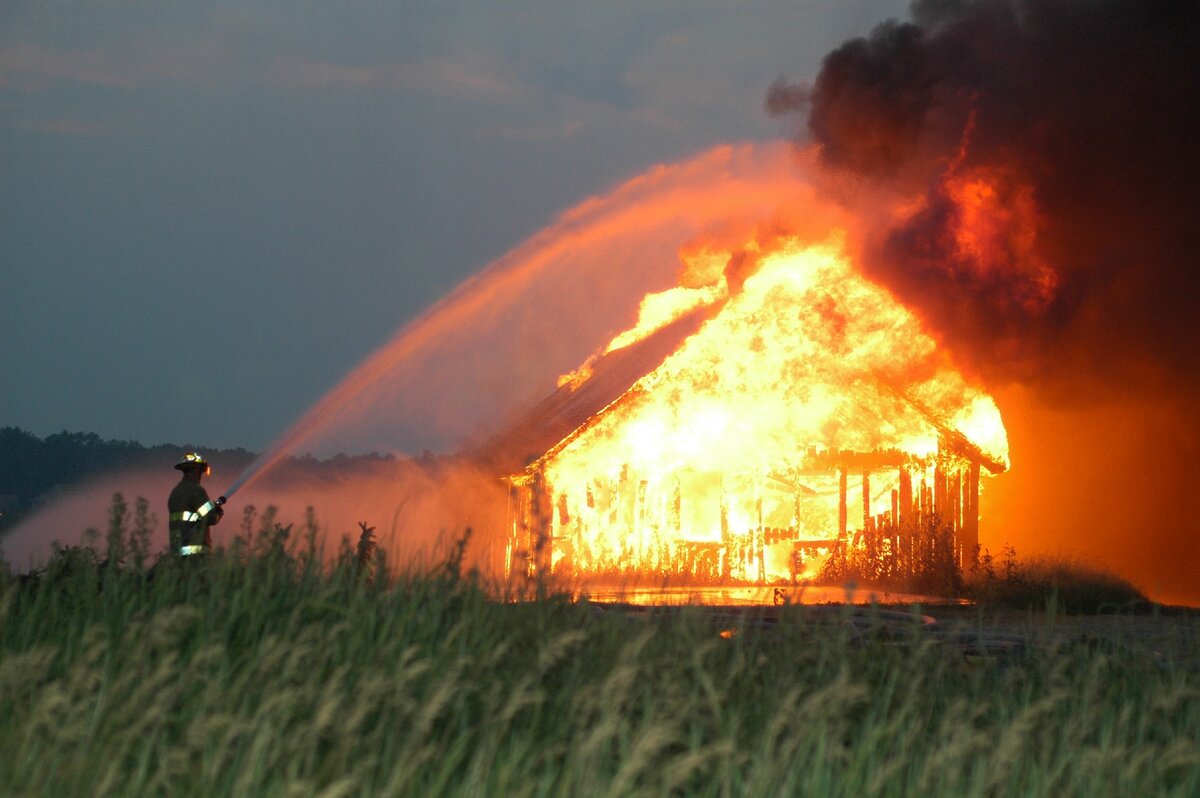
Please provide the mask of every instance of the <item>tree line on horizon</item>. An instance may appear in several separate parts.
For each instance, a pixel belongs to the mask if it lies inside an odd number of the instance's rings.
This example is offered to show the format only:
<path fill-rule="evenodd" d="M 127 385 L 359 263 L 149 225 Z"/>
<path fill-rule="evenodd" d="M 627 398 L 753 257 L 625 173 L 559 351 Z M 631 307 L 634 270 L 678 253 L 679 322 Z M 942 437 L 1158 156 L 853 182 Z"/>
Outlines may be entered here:
<path fill-rule="evenodd" d="M 135 441 L 106 439 L 95 433 L 62 431 L 41 438 L 17 426 L 0 427 L 0 529 L 4 529 L 56 491 L 79 482 L 91 475 L 118 469 L 143 466 L 151 468 L 171 468 L 184 450 L 197 450 L 234 468 L 245 468 L 258 455 L 243 448 L 217 449 L 189 444 L 162 444 L 147 446 Z"/>
<path fill-rule="evenodd" d="M 80 483 L 92 475 L 130 468 L 169 470 L 185 451 L 200 451 L 224 472 L 239 473 L 254 461 L 258 453 L 239 447 L 230 449 L 216 448 L 191 443 L 177 444 L 170 443 L 147 446 L 135 441 L 106 439 L 95 433 L 62 431 L 41 438 L 17 426 L 0 427 L 0 533 L 62 489 Z M 281 464 L 285 471 L 292 468 L 301 472 L 326 471 L 341 471 L 363 463 L 395 460 L 392 454 L 371 453 L 350 455 L 340 453 L 321 460 L 308 453 L 284 458 Z"/>

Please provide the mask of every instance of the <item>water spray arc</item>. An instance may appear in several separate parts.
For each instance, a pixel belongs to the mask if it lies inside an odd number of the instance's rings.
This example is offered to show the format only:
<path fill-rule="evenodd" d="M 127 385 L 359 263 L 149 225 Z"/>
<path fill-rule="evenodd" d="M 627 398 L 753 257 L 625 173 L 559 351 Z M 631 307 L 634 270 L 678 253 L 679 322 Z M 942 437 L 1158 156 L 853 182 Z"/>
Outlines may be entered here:
<path fill-rule="evenodd" d="M 339 410 L 347 405 L 363 392 L 374 385 L 423 342 L 437 332 L 429 327 L 435 327 L 442 309 L 456 300 L 472 283 L 468 283 L 437 304 L 417 319 L 402 328 L 392 340 L 377 350 L 362 364 L 302 416 L 270 447 L 251 463 L 226 491 L 222 498 L 227 500 L 244 487 L 250 484 L 289 453 L 296 444 L 327 426 Z"/>
<path fill-rule="evenodd" d="M 612 335 L 614 320 L 632 317 L 643 295 L 674 285 L 679 247 L 713 229 L 748 224 L 769 216 L 786 198 L 809 197 L 814 189 L 794 172 L 794 153 L 782 143 L 773 146 L 745 145 L 719 147 L 678 164 L 658 167 L 560 215 L 546 228 L 501 257 L 403 327 L 290 426 L 224 493 L 227 499 L 259 479 L 290 453 L 336 441 L 339 447 L 355 446 L 352 430 L 371 417 L 378 426 L 367 438 L 372 443 L 382 440 L 395 449 L 446 451 L 457 448 L 487 425 L 504 423 L 528 401 L 540 379 L 549 387 L 563 370 L 577 365 Z M 456 411 L 446 397 L 478 396 L 487 398 Z M 637 264 L 614 279 L 613 263 Z M 430 363 L 461 365 L 441 369 L 431 380 Z M 541 342 L 536 363 L 527 356 L 535 340 Z M 439 440 L 427 442 L 421 435 L 436 427 Z M 412 429 L 419 432 L 415 441 L 405 436 Z"/>

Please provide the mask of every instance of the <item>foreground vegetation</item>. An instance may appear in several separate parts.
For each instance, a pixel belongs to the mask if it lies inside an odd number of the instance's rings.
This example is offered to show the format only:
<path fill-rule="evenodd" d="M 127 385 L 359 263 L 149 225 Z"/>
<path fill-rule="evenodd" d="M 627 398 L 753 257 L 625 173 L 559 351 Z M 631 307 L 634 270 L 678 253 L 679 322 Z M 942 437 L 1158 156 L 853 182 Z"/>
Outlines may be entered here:
<path fill-rule="evenodd" d="M 169 560 L 149 568 L 142 536 L 124 534 L 124 517 L 113 515 L 104 560 L 83 549 L 62 550 L 40 578 L 2 582 L 0 600 L 0 794 L 39 795 L 611 796 L 1174 795 L 1200 795 L 1200 681 L 1195 656 L 1155 656 L 1108 639 L 1021 648 L 1003 656 L 962 656 L 917 623 L 851 625 L 828 611 L 784 607 L 770 625 L 698 608 L 638 615 L 571 602 L 543 589 L 527 602 L 501 602 L 461 569 L 461 547 L 436 568 L 391 577 L 367 536 L 325 566 L 311 552 L 315 523 L 291 537 L 266 523 L 200 568 L 183 569 Z"/>

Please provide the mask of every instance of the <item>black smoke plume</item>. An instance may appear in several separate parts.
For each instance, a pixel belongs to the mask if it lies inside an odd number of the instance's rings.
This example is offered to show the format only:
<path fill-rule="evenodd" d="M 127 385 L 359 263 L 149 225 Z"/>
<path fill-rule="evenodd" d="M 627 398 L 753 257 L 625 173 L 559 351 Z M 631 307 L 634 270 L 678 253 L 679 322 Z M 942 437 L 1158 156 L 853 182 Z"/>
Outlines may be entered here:
<path fill-rule="evenodd" d="M 888 22 L 830 53 L 812 84 L 776 83 L 767 96 L 769 113 L 803 115 L 802 137 L 816 142 L 826 163 L 850 172 L 910 211 L 886 216 L 866 236 L 864 269 L 925 317 L 968 367 L 999 380 L 1015 379 L 1075 394 L 1084 380 L 1100 390 L 1130 383 L 1191 392 L 1200 374 L 1200 261 L 1196 244 L 1200 234 L 1200 73 L 1195 56 L 1200 31 L 1192 3 L 1130 0 L 920 0 L 912 6 L 912 22 Z M 983 185 L 982 220 L 966 217 L 961 195 L 977 195 Z"/>

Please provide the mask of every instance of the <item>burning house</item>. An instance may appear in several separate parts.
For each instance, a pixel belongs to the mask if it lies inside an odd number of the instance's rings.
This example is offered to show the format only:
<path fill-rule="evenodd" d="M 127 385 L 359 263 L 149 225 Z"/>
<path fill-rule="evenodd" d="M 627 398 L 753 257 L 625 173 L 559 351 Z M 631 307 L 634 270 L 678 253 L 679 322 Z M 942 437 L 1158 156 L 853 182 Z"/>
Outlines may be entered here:
<path fill-rule="evenodd" d="M 896 558 L 914 557 L 915 531 L 932 523 L 950 531 L 960 563 L 973 556 L 978 542 L 980 481 L 1007 468 L 1007 439 L 995 402 L 952 368 L 912 314 L 854 270 L 837 242 L 814 247 L 788 241 L 769 252 L 707 252 L 685 262 L 680 287 L 644 298 L 638 323 L 574 373 L 561 378 L 559 389 L 477 453 L 509 482 L 506 568 L 511 572 L 553 572 L 574 578 L 660 576 L 707 582 L 761 582 L 812 577 L 826 556 L 855 547 L 879 546 Z"/>

